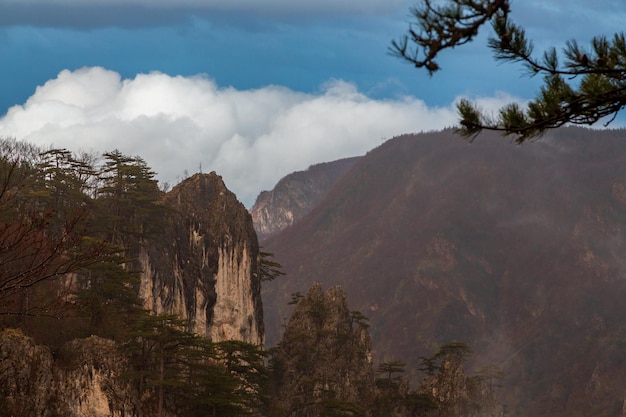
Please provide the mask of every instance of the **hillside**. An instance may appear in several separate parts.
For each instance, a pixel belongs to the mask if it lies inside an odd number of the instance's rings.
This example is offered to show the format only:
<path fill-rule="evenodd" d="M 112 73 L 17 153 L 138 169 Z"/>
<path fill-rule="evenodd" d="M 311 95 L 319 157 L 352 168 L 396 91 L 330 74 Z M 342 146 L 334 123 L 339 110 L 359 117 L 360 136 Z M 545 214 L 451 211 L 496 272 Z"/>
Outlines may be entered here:
<path fill-rule="evenodd" d="M 289 275 L 266 286 L 263 293 L 268 344 L 275 342 L 288 311 L 291 294 L 318 282 L 324 286 L 341 285 L 350 297 L 352 305 L 370 318 L 373 352 L 379 360 L 397 359 L 415 363 L 418 356 L 431 352 L 434 345 L 460 339 L 476 350 L 476 363 L 496 363 L 506 373 L 500 396 L 513 416 L 550 415 L 558 416 L 621 415 L 626 383 L 625 264 L 626 243 L 626 131 L 594 131 L 569 127 L 549 134 L 540 141 L 519 147 L 496 135 L 483 135 L 470 145 L 449 131 L 397 137 L 366 154 L 344 175 L 309 215 L 264 243 Z"/>
<path fill-rule="evenodd" d="M 290 226 L 310 212 L 324 197 L 336 182 L 340 178 L 356 163 L 359 157 L 353 157 L 327 163 L 316 164 L 310 167 L 305 171 L 294 172 L 281 179 L 272 191 L 264 191 L 259 194 L 253 207 L 250 211 L 258 237 L 259 241 L 271 236 Z"/>

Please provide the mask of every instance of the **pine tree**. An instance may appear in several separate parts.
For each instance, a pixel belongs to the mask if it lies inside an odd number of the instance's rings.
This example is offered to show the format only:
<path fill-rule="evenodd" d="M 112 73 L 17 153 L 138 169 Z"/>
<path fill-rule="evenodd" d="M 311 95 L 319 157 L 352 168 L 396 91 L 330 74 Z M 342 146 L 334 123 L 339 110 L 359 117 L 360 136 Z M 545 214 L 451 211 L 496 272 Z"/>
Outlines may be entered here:
<path fill-rule="evenodd" d="M 80 194 L 68 193 L 75 186 L 71 172 L 65 173 L 65 167 L 55 171 L 54 178 L 46 178 L 46 173 L 52 175 L 52 171 L 45 171 L 40 150 L 10 141 L 1 141 L 0 147 L 0 242 L 0 314 L 28 316 L 53 314 L 47 304 L 54 295 L 56 288 L 49 288 L 47 299 L 34 302 L 31 297 L 36 286 L 56 281 L 60 278 L 87 266 L 100 261 L 107 256 L 107 246 L 96 239 L 90 239 L 86 232 L 89 220 L 89 210 Z M 58 159 L 63 160 L 69 154 L 59 150 Z"/>
<path fill-rule="evenodd" d="M 431 75 L 440 69 L 437 59 L 442 51 L 471 42 L 484 25 L 490 24 L 494 32 L 487 42 L 497 60 L 522 64 L 532 76 L 542 75 L 545 82 L 537 97 L 524 108 L 514 103 L 504 106 L 496 117 L 488 116 L 466 99 L 460 101 L 457 106 L 460 116 L 459 133 L 472 139 L 483 129 L 499 131 L 506 135 L 514 135 L 518 143 L 540 136 L 545 130 L 569 124 L 590 125 L 608 117 L 608 125 L 626 105 L 626 38 L 624 33 L 617 33 L 611 37 L 603 36 L 594 37 L 585 48 L 575 40 L 567 41 L 560 55 L 554 47 L 538 56 L 534 54 L 533 44 L 527 37 L 524 29 L 513 22 L 510 16 L 511 0 L 447 0 L 443 2 L 420 0 L 418 5 L 411 10 L 414 19 L 406 35 L 392 42 L 390 49 L 392 54 L 419 68 L 425 68 Z"/>
<path fill-rule="evenodd" d="M 116 340 L 125 340 L 128 336 L 132 322 L 139 316 L 145 314 L 142 309 L 142 302 L 138 295 L 137 288 L 139 281 L 139 271 L 130 270 L 124 266 L 125 259 L 119 256 L 112 255 L 110 260 L 100 262 L 82 270 L 79 275 L 81 288 L 75 292 L 76 297 L 74 302 L 78 305 L 81 312 L 89 318 L 89 334 L 95 335 Z"/>
<path fill-rule="evenodd" d="M 190 417 L 197 416 L 218 416 L 222 417 L 239 416 L 248 413 L 259 405 L 261 388 L 264 383 L 266 372 L 262 361 L 263 353 L 258 348 L 239 342 L 227 342 L 216 344 L 188 330 L 189 323 L 173 315 L 167 314 L 152 315 L 147 312 L 136 319 L 128 341 L 123 345 L 131 360 L 132 370 L 125 376 L 135 382 L 139 393 L 145 398 L 149 398 L 149 403 L 155 404 L 154 414 L 158 417 L 164 415 L 166 411 L 175 411 Z"/>
<path fill-rule="evenodd" d="M 140 157 L 129 157 L 116 150 L 104 154 L 105 161 L 100 173 L 100 186 L 97 192 L 103 222 L 108 242 L 125 246 L 130 246 L 131 241 L 135 243 L 148 236 L 162 225 L 164 209 L 159 203 L 162 194 L 154 177 L 155 175 Z"/>
<path fill-rule="evenodd" d="M 272 281 L 277 278 L 286 274 L 281 269 L 282 265 L 272 259 L 274 254 L 270 252 L 260 251 L 259 254 L 259 274 L 261 282 Z"/>

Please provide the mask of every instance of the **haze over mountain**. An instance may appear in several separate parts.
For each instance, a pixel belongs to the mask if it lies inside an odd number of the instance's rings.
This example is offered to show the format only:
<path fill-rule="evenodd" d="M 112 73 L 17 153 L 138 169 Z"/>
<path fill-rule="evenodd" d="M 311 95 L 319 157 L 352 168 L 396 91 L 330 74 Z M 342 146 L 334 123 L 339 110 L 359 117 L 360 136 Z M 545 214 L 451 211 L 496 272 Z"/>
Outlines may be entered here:
<path fill-rule="evenodd" d="M 557 416 L 620 415 L 626 396 L 626 302 L 626 260 L 626 130 L 599 131 L 569 128 L 548 133 L 540 142 L 517 146 L 497 135 L 483 134 L 470 145 L 449 131 L 396 137 L 368 153 L 341 177 L 308 215 L 263 243 L 289 275 L 266 285 L 263 293 L 268 345 L 276 341 L 289 310 L 290 294 L 307 289 L 315 281 L 325 286 L 342 285 L 353 306 L 370 318 L 373 353 L 378 360 L 396 359 L 416 363 L 418 356 L 432 352 L 434 345 L 456 340 L 468 343 L 476 352 L 476 363 L 495 363 L 505 372 L 501 397 L 514 416 L 549 415 Z"/>
<path fill-rule="evenodd" d="M 281 179 L 272 191 L 264 191 L 259 194 L 253 207 L 250 211 L 259 241 L 280 231 L 291 225 L 310 212 L 328 192 L 342 175 L 355 164 L 359 157 L 355 157 L 338 160 L 333 162 L 317 164 L 310 167 L 305 171 L 294 172 Z"/>

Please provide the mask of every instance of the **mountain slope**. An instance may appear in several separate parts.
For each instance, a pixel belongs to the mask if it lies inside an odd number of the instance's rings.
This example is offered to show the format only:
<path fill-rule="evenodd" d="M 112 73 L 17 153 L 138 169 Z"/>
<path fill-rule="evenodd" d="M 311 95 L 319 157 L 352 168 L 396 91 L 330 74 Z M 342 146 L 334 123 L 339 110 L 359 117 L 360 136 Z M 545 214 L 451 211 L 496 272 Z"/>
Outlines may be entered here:
<path fill-rule="evenodd" d="M 355 164 L 359 157 L 353 157 L 326 163 L 317 164 L 310 167 L 305 171 L 299 171 L 288 175 L 279 181 L 273 190 L 261 192 L 250 212 L 252 217 L 259 241 L 275 234 L 288 227 L 306 215 L 322 200 L 338 179 Z"/>
<path fill-rule="evenodd" d="M 462 141 L 450 131 L 397 137 L 363 156 L 308 216 L 263 244 L 285 268 L 288 277 L 269 285 L 263 290 L 269 343 L 275 341 L 291 294 L 315 283 L 344 286 L 354 306 L 370 317 L 374 354 L 380 359 L 396 359 L 417 362 L 417 356 L 430 353 L 434 344 L 461 339 L 477 351 L 476 363 L 494 363 L 506 371 L 502 399 L 516 415 L 617 415 L 626 394 L 626 325 L 625 281 L 626 261 L 626 131 L 599 132 L 572 128 L 554 132 L 540 141 L 519 147 L 498 136 L 484 135 L 471 144 Z"/>

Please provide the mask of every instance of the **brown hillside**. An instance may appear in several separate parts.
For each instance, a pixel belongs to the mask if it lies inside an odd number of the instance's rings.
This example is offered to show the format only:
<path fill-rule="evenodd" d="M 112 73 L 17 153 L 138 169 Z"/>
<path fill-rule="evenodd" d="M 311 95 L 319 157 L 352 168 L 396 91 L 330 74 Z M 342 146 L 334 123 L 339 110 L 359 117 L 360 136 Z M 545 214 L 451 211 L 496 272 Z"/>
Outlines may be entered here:
<path fill-rule="evenodd" d="M 264 191 L 259 194 L 254 205 L 250 211 L 258 238 L 260 242 L 288 227 L 306 215 L 321 201 L 336 182 L 340 178 L 355 164 L 359 157 L 352 157 L 331 162 L 312 165 L 306 170 L 292 173 L 281 179 L 271 191 Z"/>
<path fill-rule="evenodd" d="M 269 344 L 277 339 L 292 293 L 305 290 L 315 281 L 326 287 L 340 284 L 347 292 L 352 305 L 370 317 L 373 349 L 378 360 L 398 359 L 416 365 L 418 356 L 431 354 L 434 344 L 457 340 L 466 342 L 476 350 L 476 364 L 497 363 L 506 373 L 501 396 L 514 416 L 549 415 L 558 416 L 619 415 L 626 395 L 626 221 L 626 131 L 594 131 L 572 127 L 550 133 L 539 142 L 518 146 L 496 135 L 483 135 L 470 145 L 449 131 L 397 137 L 363 156 L 308 216 L 263 244 L 284 266 L 288 276 L 265 286 L 264 299 Z"/>

